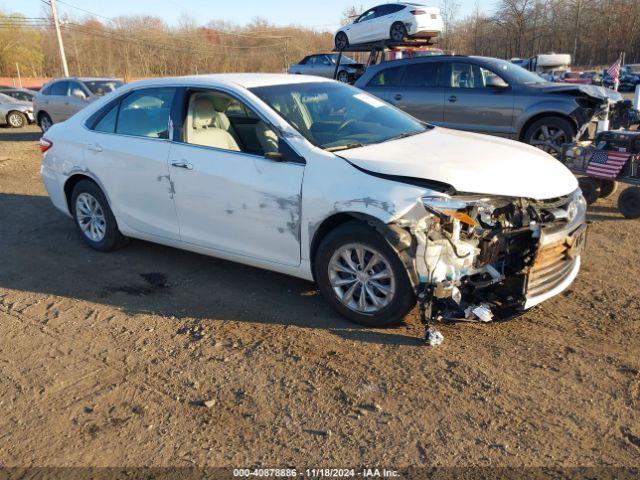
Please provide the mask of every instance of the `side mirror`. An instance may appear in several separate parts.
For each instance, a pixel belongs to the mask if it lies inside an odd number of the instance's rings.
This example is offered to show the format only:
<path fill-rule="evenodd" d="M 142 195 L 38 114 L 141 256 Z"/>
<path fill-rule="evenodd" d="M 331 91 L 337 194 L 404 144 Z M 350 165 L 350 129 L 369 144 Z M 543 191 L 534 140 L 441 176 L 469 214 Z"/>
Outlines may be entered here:
<path fill-rule="evenodd" d="M 72 96 L 76 98 L 78 98 L 82 100 L 86 100 L 87 98 L 87 96 L 81 90 L 77 89 L 72 91 Z"/>

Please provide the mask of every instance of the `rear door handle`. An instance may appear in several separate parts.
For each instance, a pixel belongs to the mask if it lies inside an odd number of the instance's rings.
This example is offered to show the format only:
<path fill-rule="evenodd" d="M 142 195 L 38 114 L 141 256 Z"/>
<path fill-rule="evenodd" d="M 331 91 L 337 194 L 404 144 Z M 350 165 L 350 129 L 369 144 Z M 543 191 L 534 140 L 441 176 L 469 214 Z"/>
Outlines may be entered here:
<path fill-rule="evenodd" d="M 403 96 L 400 94 L 396 94 L 394 97 L 394 99 L 398 101 L 402 100 Z"/>
<path fill-rule="evenodd" d="M 96 152 L 102 152 L 103 150 L 101 146 L 96 144 L 88 144 L 87 147 L 88 150 Z"/>
<path fill-rule="evenodd" d="M 457 97 L 454 95 L 452 95 L 448 97 L 448 101 L 452 103 L 455 103 L 457 101 Z"/>
<path fill-rule="evenodd" d="M 171 164 L 173 167 L 180 168 L 188 170 L 192 170 L 194 166 L 190 163 L 184 160 L 180 161 L 172 162 Z"/>

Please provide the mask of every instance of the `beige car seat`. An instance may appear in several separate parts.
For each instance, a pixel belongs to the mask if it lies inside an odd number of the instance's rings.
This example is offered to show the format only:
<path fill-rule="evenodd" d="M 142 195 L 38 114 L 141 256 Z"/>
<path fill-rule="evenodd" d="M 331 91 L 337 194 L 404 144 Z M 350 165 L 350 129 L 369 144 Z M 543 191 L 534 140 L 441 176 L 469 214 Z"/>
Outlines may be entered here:
<path fill-rule="evenodd" d="M 214 125 L 214 120 L 216 112 L 213 103 L 210 98 L 197 95 L 191 98 L 187 126 L 187 143 L 235 151 L 240 151 L 238 144 L 229 132 Z"/>
<path fill-rule="evenodd" d="M 270 152 L 278 152 L 278 137 L 276 133 L 263 121 L 259 121 L 256 125 L 255 130 L 257 138 L 262 148 L 265 153 Z"/>

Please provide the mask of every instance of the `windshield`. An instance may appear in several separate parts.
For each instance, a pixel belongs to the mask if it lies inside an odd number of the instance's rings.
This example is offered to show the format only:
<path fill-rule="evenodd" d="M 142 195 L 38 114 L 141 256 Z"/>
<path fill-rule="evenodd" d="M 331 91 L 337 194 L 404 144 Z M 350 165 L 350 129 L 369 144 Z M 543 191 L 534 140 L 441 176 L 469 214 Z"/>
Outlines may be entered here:
<path fill-rule="evenodd" d="M 123 82 L 118 80 L 98 80 L 94 81 L 83 81 L 84 85 L 91 91 L 91 93 L 97 96 L 103 96 L 113 91 L 119 87 L 123 85 Z"/>
<path fill-rule="evenodd" d="M 546 83 L 545 80 L 536 74 L 508 61 L 502 60 L 496 60 L 491 63 L 496 68 L 496 73 L 500 74 L 502 72 L 507 79 L 519 83 L 531 84 L 538 83 Z"/>
<path fill-rule="evenodd" d="M 325 149 L 334 150 L 358 147 L 424 132 L 429 128 L 410 116 L 374 97 L 351 86 L 330 82 L 322 82 L 258 87 L 250 90 L 264 101 L 308 140 L 315 145 Z"/>
<path fill-rule="evenodd" d="M 8 92 L 0 92 L 15 99 L 21 101 L 27 101 L 29 102 L 33 100 L 34 95 L 28 92 L 16 91 L 12 91 Z"/>
<path fill-rule="evenodd" d="M 6 102 L 13 103 L 17 100 L 10 96 L 3 93 L 0 93 L 0 102 Z"/>

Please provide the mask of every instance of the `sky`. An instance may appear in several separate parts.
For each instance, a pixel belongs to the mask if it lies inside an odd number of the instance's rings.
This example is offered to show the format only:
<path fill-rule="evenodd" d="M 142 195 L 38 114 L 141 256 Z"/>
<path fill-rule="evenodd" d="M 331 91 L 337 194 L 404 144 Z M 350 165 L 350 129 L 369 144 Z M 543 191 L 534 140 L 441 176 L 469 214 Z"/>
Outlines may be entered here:
<path fill-rule="evenodd" d="M 365 8 L 386 2 L 386 0 L 326 0 L 306 1 L 284 0 L 137 0 L 57 0 L 58 8 L 61 14 L 66 13 L 75 17 L 87 15 L 71 5 L 107 17 L 131 14 L 150 14 L 161 17 L 168 24 L 175 25 L 185 13 L 191 16 L 200 24 L 204 24 L 211 20 L 222 20 L 241 25 L 249 22 L 256 17 L 263 17 L 273 24 L 282 26 L 296 24 L 319 30 L 334 30 L 338 27 L 344 10 L 349 7 L 355 5 Z M 29 17 L 39 17 L 47 7 L 42 0 L 0 0 L 0 11 L 19 13 Z M 460 5 L 459 16 L 463 17 L 472 11 L 476 0 L 458 0 Z M 418 0 L 418 2 L 433 6 L 440 6 L 440 0 Z M 480 5 L 487 4 L 487 0 L 479 0 Z"/>

